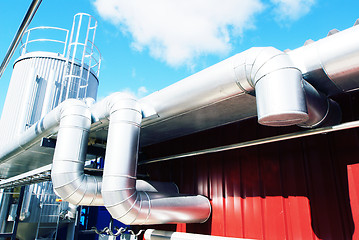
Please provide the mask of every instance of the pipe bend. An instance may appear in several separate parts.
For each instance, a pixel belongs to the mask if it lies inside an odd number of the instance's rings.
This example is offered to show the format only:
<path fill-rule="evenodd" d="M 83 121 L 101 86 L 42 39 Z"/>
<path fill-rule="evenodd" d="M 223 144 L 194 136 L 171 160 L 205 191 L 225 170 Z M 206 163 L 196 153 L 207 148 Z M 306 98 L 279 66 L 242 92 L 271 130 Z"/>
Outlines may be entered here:
<path fill-rule="evenodd" d="M 261 124 L 271 126 L 286 126 L 298 124 L 307 120 L 308 116 L 304 90 L 302 84 L 302 73 L 293 63 L 290 57 L 285 53 L 272 47 L 266 47 L 262 48 L 252 48 L 245 52 L 245 56 L 244 67 L 242 75 L 245 76 L 247 81 L 255 90 L 257 108 L 258 122 Z"/>
<path fill-rule="evenodd" d="M 109 117 L 109 126 L 104 168 L 102 193 L 104 204 L 107 209 L 114 218 L 126 224 L 142 225 L 145 224 L 159 224 L 179 222 L 190 223 L 203 222 L 208 219 L 211 212 L 210 204 L 207 198 L 200 196 L 182 196 L 175 192 L 170 193 L 139 191 L 138 181 L 136 181 L 137 165 L 137 158 L 139 143 L 139 137 L 142 118 L 142 112 L 141 107 L 137 100 L 127 95 L 116 94 L 105 100 L 108 113 L 100 115 Z"/>
<path fill-rule="evenodd" d="M 79 100 L 73 99 L 68 99 L 57 107 L 57 118 L 59 122 L 59 128 L 57 136 L 57 141 L 54 154 L 51 174 L 54 190 L 60 197 L 73 204 L 78 205 L 99 206 L 103 205 L 101 193 L 100 195 L 102 182 L 100 177 L 96 177 L 84 174 L 83 170 L 86 158 L 89 131 L 91 124 L 91 112 L 85 103 Z"/>

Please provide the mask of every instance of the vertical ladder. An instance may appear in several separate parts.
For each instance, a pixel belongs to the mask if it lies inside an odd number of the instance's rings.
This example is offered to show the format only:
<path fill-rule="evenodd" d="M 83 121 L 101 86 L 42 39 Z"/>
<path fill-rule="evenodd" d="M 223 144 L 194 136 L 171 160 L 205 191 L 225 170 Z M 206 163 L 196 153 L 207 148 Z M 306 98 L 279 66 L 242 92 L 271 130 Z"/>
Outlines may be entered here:
<path fill-rule="evenodd" d="M 42 189 L 43 193 L 41 197 L 39 221 L 38 222 L 35 240 L 40 239 L 44 240 L 45 239 L 56 239 L 58 231 L 60 220 L 60 214 L 62 205 L 61 202 L 57 202 L 55 197 L 54 199 L 54 194 L 49 194 L 48 188 L 52 188 L 52 184 L 47 184 L 46 188 Z M 52 233 L 52 237 L 41 237 L 41 229 L 48 229 L 46 230 L 50 233 L 45 235 L 50 236 Z M 54 218 L 56 218 L 56 225 L 55 223 Z"/>
<path fill-rule="evenodd" d="M 74 17 L 73 23 L 67 50 L 65 66 L 60 95 L 59 98 L 59 103 L 69 98 L 83 99 L 86 98 L 88 83 L 91 73 L 96 75 L 98 77 L 101 59 L 100 53 L 94 44 L 95 36 L 97 25 L 97 20 L 88 14 L 83 13 L 77 13 Z"/>

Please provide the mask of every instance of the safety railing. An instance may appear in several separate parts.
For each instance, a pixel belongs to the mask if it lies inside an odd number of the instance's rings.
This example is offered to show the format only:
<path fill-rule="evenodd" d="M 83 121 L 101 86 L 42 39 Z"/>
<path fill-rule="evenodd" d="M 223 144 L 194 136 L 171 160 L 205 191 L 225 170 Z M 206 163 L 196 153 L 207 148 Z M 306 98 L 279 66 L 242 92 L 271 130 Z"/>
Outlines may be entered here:
<path fill-rule="evenodd" d="M 47 43 L 39 45 L 37 47 L 43 51 L 59 53 L 61 56 L 65 56 L 67 45 L 68 40 L 69 30 L 57 27 L 41 26 L 42 27 L 37 27 L 29 29 L 26 31 L 24 36 L 20 43 L 20 48 L 19 48 L 21 56 L 27 53 L 36 51 L 36 43 Z M 51 37 L 42 38 L 43 35 L 48 36 L 54 35 Z M 47 46 L 47 49 L 44 49 L 44 46 Z"/>

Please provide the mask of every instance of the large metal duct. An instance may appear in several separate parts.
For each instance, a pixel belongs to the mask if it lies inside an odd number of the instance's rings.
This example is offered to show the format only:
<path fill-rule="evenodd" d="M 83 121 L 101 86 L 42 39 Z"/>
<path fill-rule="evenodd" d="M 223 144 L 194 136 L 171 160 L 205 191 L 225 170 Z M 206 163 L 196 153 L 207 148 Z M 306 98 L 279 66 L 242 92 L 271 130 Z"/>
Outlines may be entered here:
<path fill-rule="evenodd" d="M 59 106 L 57 112 L 60 124 L 57 136 L 57 141 L 55 149 L 51 174 L 54 190 L 55 192 L 65 200 L 76 205 L 99 206 L 103 205 L 101 194 L 101 189 L 102 181 L 101 177 L 84 174 L 84 166 L 86 158 L 89 131 L 91 124 L 91 112 L 84 102 L 77 100 L 69 99 Z"/>
<path fill-rule="evenodd" d="M 318 91 L 310 84 L 304 80 L 302 82 L 305 93 L 308 112 L 308 116 L 309 116 L 308 120 L 297 125 L 301 127 L 308 128 L 322 127 L 331 126 L 335 125 L 341 122 L 341 115 L 342 117 L 340 106 L 334 101 L 325 96 L 326 95 Z"/>
<path fill-rule="evenodd" d="M 174 194 L 169 194 L 140 191 L 136 189 L 137 155 L 138 151 L 140 127 L 142 116 L 142 112 L 141 107 L 137 101 L 121 94 L 117 94 L 109 97 L 103 101 L 104 106 L 103 110 L 108 112 L 104 114 L 110 116 L 103 179 L 102 194 L 105 206 L 112 216 L 114 218 L 126 224 L 136 225 L 149 224 L 178 223 L 193 223 L 204 222 L 209 218 L 211 211 L 211 207 L 208 199 L 203 196 L 189 196 Z"/>
<path fill-rule="evenodd" d="M 287 53 L 295 65 L 300 69 L 303 74 L 304 79 L 311 83 L 314 87 L 329 96 L 359 88 L 359 46 L 358 42 L 359 36 L 359 25 L 355 26 L 333 34 L 324 38 L 301 47 Z"/>
<path fill-rule="evenodd" d="M 152 106 L 157 114 L 162 120 L 214 104 L 237 95 L 255 92 L 256 97 L 258 117 L 260 124 L 280 126 L 292 125 L 306 121 L 308 117 L 306 106 L 304 91 L 301 84 L 302 76 L 300 70 L 296 68 L 287 54 L 272 47 L 264 47 L 262 48 L 253 48 L 233 56 L 223 61 L 182 80 L 172 85 L 141 99 L 141 103 Z M 154 118 L 146 121 L 146 125 L 158 121 L 158 119 Z"/>
<path fill-rule="evenodd" d="M 237 121 L 257 115 L 260 124 L 271 126 L 285 126 L 300 124 L 308 127 L 317 126 L 321 119 L 331 116 L 326 114 L 332 105 L 327 103 L 327 97 L 323 94 L 313 92 L 314 87 L 308 87 L 309 91 L 306 94 L 302 77 L 302 73 L 292 60 L 288 54 L 271 47 L 252 48 L 235 55 L 221 62 L 203 70 L 159 91 L 153 93 L 139 100 L 143 107 L 144 117 L 141 135 L 141 144 L 145 145 L 162 141 Z M 323 99 L 316 103 L 310 101 L 316 99 Z M 307 113 L 311 111 L 317 114 Z"/>

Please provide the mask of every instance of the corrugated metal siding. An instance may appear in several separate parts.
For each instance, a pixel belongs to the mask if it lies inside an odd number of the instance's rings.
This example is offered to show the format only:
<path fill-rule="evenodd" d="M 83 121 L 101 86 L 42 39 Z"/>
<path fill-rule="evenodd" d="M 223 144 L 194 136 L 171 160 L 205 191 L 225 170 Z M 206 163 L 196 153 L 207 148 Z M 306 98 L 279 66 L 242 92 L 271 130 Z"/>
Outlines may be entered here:
<path fill-rule="evenodd" d="M 44 57 L 40 51 L 38 54 L 26 55 L 16 61 L 14 67 L 1 118 L 0 123 L 0 143 L 6 143 L 18 134 L 27 129 L 26 124 L 31 125 L 40 120 L 44 104 L 44 100 L 48 82 L 52 71 L 56 74 L 54 81 L 54 89 L 53 94 L 50 99 L 49 106 L 50 110 L 58 105 L 61 89 L 61 84 L 64 72 L 65 59 L 54 54 L 48 53 L 44 53 Z M 86 96 L 96 99 L 98 84 L 97 78 L 91 73 L 89 80 Z M 74 69 L 78 72 L 79 66 L 75 65 L 78 68 Z"/>
<path fill-rule="evenodd" d="M 1 116 L 1 137 L 3 143 L 7 142 L 22 131 L 26 129 L 25 124 L 31 124 L 39 120 L 41 112 L 47 82 L 51 69 L 55 70 L 62 74 L 64 64 L 64 60 L 53 58 L 33 57 L 31 58 L 24 59 L 15 63 L 14 68 L 6 98 L 2 115 Z M 61 81 L 61 76 L 59 75 L 56 81 Z M 24 98 L 30 97 L 29 101 Z M 20 118 L 25 117 L 24 120 Z M 24 111 L 26 112 L 24 116 Z"/>
<path fill-rule="evenodd" d="M 359 228 L 359 146 L 358 128 L 338 132 L 230 151 L 147 165 L 139 167 L 140 173 L 149 174 L 151 179 L 176 182 L 179 186 L 181 193 L 202 194 L 210 198 L 213 209 L 211 220 L 203 224 L 185 224 L 162 226 L 156 226 L 157 229 L 173 230 L 222 236 L 265 239 L 359 239 L 359 230 L 354 231 L 355 227 Z M 271 128 L 259 126 L 254 119 L 252 119 L 144 148 L 143 152 L 150 158 L 184 152 L 285 133 L 299 129 L 293 128 Z M 345 121 L 358 118 L 358 94 L 340 98 Z"/>

